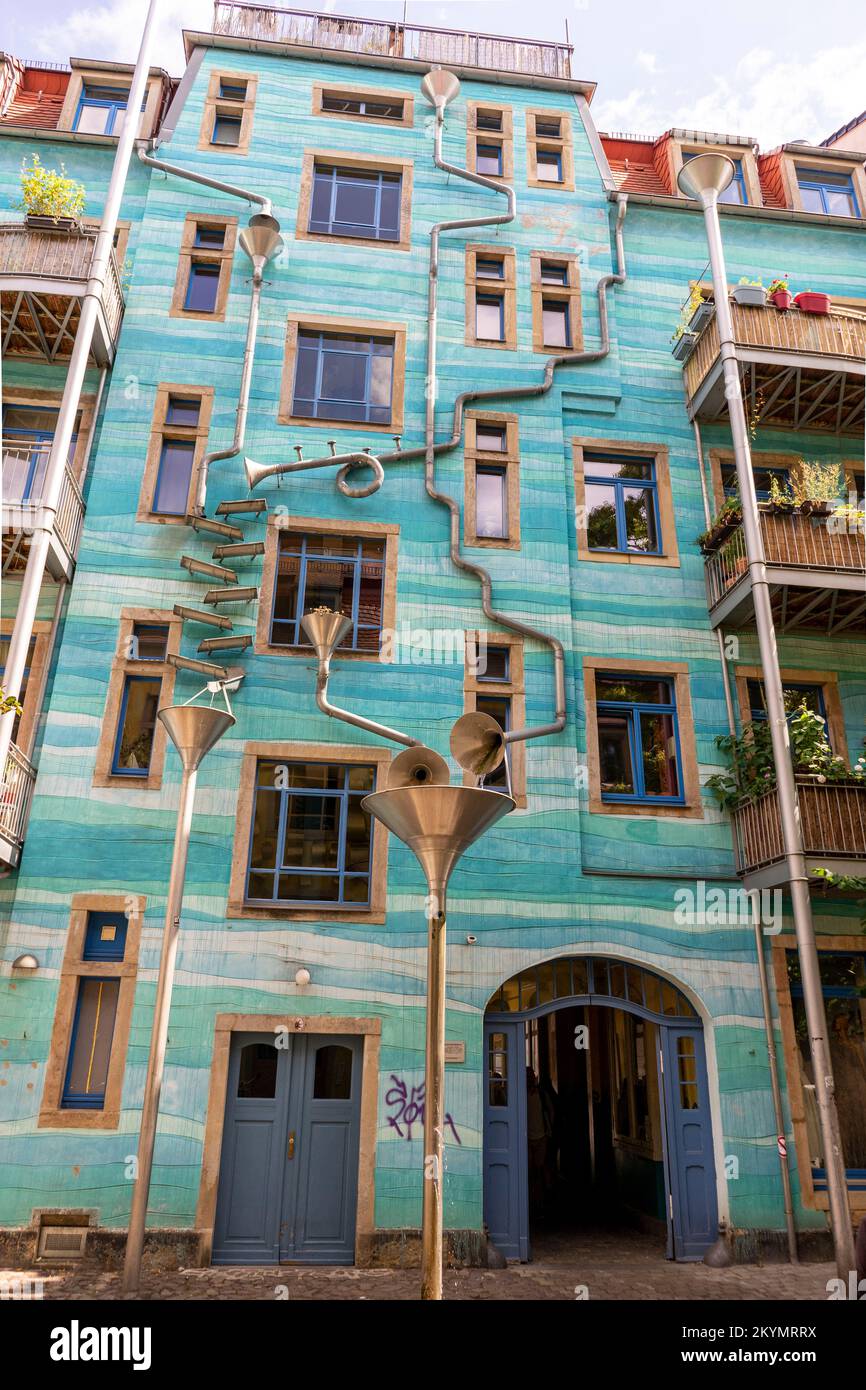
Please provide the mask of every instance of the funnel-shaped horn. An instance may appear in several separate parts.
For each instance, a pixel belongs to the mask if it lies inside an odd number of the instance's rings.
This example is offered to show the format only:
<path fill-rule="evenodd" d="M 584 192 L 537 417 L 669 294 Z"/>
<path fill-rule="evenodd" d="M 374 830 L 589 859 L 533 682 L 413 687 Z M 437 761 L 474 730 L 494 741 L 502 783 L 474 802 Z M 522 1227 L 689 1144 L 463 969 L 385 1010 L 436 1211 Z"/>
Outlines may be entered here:
<path fill-rule="evenodd" d="M 431 105 L 437 108 L 443 108 L 447 105 L 458 95 L 460 88 L 460 83 L 455 75 L 440 68 L 435 68 L 426 74 L 421 83 L 421 92 Z"/>
<path fill-rule="evenodd" d="M 727 155 L 711 153 L 697 156 L 684 163 L 677 178 L 678 187 L 683 195 L 703 203 L 720 195 L 730 184 L 735 174 L 734 162 Z"/>
<path fill-rule="evenodd" d="M 244 470 L 248 484 L 248 488 L 251 492 L 259 483 L 276 471 L 277 465 L 260 465 L 249 457 L 245 457 L 243 463 Z"/>
<path fill-rule="evenodd" d="M 283 241 L 280 235 L 280 225 L 276 218 L 266 214 L 256 214 L 251 217 L 247 227 L 239 234 L 238 241 L 242 248 L 254 263 L 258 260 L 262 266 L 282 249 Z"/>
<path fill-rule="evenodd" d="M 213 747 L 224 733 L 236 723 L 235 718 L 225 710 L 188 704 L 179 706 L 169 706 L 158 711 L 158 718 L 165 727 L 181 758 L 184 769 L 189 772 L 195 771 L 205 756 Z"/>
<path fill-rule="evenodd" d="M 443 897 L 452 871 L 464 851 L 488 829 L 516 806 L 510 796 L 489 790 L 446 785 L 422 785 L 394 788 L 369 795 L 361 803 L 364 810 L 374 816 L 413 851 L 424 872 L 431 892 L 435 890 Z"/>
<path fill-rule="evenodd" d="M 342 614 L 324 608 L 320 608 L 304 615 L 301 620 L 301 626 L 314 648 L 319 661 L 328 660 L 351 627 L 351 619 Z"/>
<path fill-rule="evenodd" d="M 406 749 L 395 758 L 388 770 L 388 788 L 434 784 L 447 785 L 450 781 L 450 773 L 448 765 L 444 758 L 432 749 L 422 746 L 415 746 Z"/>
<path fill-rule="evenodd" d="M 477 776 L 489 774 L 502 763 L 505 753 L 505 748 L 502 728 L 493 717 L 479 710 L 462 715 L 455 723 L 451 731 L 450 746 L 452 754 L 463 769 Z"/>

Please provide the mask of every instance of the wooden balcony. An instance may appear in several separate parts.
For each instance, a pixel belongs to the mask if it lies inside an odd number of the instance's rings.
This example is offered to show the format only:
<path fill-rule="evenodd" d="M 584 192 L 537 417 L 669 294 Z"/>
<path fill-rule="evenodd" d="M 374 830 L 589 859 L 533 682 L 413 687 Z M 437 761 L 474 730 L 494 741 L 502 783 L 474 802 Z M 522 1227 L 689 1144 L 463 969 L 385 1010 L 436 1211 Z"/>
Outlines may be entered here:
<path fill-rule="evenodd" d="M 802 832 L 808 873 L 817 868 L 826 868 L 839 875 L 866 875 L 866 784 L 855 780 L 845 783 L 819 783 L 812 779 L 797 777 Z M 743 803 L 732 812 L 736 868 L 748 889 L 782 886 L 787 880 L 787 874 L 777 790 L 773 789 L 757 799 Z"/>
<path fill-rule="evenodd" d="M 45 523 L 42 495 L 43 485 L 50 453 L 50 444 L 30 445 L 23 444 L 4 447 L 2 457 L 2 570 L 4 575 L 24 570 L 31 538 L 36 528 Z M 85 508 L 82 492 L 70 468 L 66 465 L 49 545 L 47 565 L 53 578 L 70 581 L 74 570 L 83 524 Z"/>
<path fill-rule="evenodd" d="M 843 529 L 843 523 L 831 517 L 778 512 L 762 508 L 759 513 L 766 557 L 774 619 L 778 634 L 798 629 L 831 635 L 863 636 L 866 607 L 866 549 L 863 533 L 855 528 Z M 705 573 L 711 622 L 714 627 L 744 628 L 755 624 L 751 574 L 747 564 L 744 531 L 741 525 L 706 558 Z"/>
<path fill-rule="evenodd" d="M 244 0 L 215 0 L 213 30 L 215 34 L 354 54 L 403 59 L 425 65 L 442 64 L 450 68 L 476 68 L 548 78 L 570 78 L 571 45 L 485 34 L 474 31 L 443 29 L 385 20 L 363 19 L 249 3 Z"/>
<path fill-rule="evenodd" d="M 866 374 L 866 314 L 839 308 L 826 315 L 806 314 L 794 308 L 783 314 L 773 307 L 747 307 L 731 302 L 734 338 L 747 414 L 765 425 L 797 431 L 807 429 L 842 434 L 862 434 L 864 422 L 864 378 Z M 727 418 L 717 321 L 714 314 L 703 330 L 683 370 L 690 417 L 713 422 Z"/>
<path fill-rule="evenodd" d="M 91 269 L 97 233 L 95 229 L 65 230 L 36 229 L 24 223 L 0 223 L 0 328 L 3 355 L 23 356 L 54 362 L 69 358 Z M 123 297 L 117 265 L 112 253 L 91 350 L 96 364 L 111 365 L 123 314 Z"/>
<path fill-rule="evenodd" d="M 36 776 L 36 771 L 31 762 L 16 745 L 12 743 L 8 753 L 4 779 L 0 786 L 0 863 L 10 868 L 17 867 L 24 840 Z"/>

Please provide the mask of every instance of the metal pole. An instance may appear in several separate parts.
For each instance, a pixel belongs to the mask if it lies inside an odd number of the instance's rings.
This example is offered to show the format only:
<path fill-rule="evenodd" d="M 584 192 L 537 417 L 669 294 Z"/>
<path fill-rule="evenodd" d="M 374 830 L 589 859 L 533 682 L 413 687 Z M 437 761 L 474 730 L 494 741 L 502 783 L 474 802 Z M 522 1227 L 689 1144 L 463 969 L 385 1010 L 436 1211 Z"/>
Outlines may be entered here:
<path fill-rule="evenodd" d="M 7 657 L 4 685 L 7 694 L 19 696 L 31 638 L 71 439 L 87 369 L 91 344 L 113 251 L 113 241 L 148 75 L 150 50 L 159 0 L 150 0 L 118 144 L 98 235 L 95 242 L 88 283 L 82 300 L 78 326 L 69 364 L 42 493 L 42 513 L 46 519 L 32 537 Z M 0 774 L 5 767 L 15 714 L 0 716 Z"/>
<path fill-rule="evenodd" d="M 795 1224 L 794 1220 L 791 1183 L 788 1165 L 786 1133 L 774 1033 L 772 1009 L 764 950 L 763 933 L 758 902 L 760 896 L 756 894 L 753 916 L 759 977 L 777 1138 L 777 1145 L 782 1186 L 789 1258 L 792 1265 L 799 1262 Z"/>
<path fill-rule="evenodd" d="M 168 1027 L 178 942 L 180 918 L 188 853 L 197 771 L 183 769 L 163 936 L 147 1073 L 145 1084 L 137 1158 L 137 1168 L 126 1247 L 122 1286 L 125 1293 L 138 1293 L 160 1095 L 163 1079 Z"/>
<path fill-rule="evenodd" d="M 428 885 L 428 975 L 426 1017 L 423 1200 L 422 1211 L 422 1300 L 441 1300 L 443 1295 L 443 1172 L 444 1138 L 445 1035 L 446 921 L 445 885 L 431 881 Z"/>
<path fill-rule="evenodd" d="M 855 1266 L 852 1220 L 848 1208 L 846 1179 L 826 1027 L 826 1021 L 795 782 L 762 537 L 730 310 L 716 188 L 701 193 L 711 265 L 720 348 L 742 508 L 744 532 L 776 773 L 778 797 L 804 997 L 827 1180 L 831 1223 L 838 1274 L 844 1280 Z"/>

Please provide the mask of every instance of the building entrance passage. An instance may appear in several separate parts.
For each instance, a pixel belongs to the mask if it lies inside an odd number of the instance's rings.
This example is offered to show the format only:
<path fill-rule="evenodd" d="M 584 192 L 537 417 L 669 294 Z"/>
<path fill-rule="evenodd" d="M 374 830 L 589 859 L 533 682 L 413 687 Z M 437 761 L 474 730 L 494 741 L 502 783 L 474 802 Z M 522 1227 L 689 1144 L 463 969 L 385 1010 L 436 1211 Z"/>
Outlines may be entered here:
<path fill-rule="evenodd" d="M 285 1262 L 352 1265 L 354 1258 L 363 1038 L 355 1036 L 283 1035 L 277 1048 L 273 1034 L 234 1034 L 230 1057 L 213 1252 L 213 1264 L 274 1264 Z"/>
<path fill-rule="evenodd" d="M 489 1003 L 485 1020 L 485 1109 L 484 1132 L 485 1221 L 491 1240 L 507 1258 L 528 1259 L 561 1256 L 571 1240 L 583 1244 L 591 1232 L 633 1226 L 657 1236 L 660 1256 L 682 1260 L 699 1259 L 717 1236 L 716 1184 L 702 1022 L 689 1001 L 676 986 L 641 967 L 601 958 L 573 957 L 533 966 L 505 983 Z"/>

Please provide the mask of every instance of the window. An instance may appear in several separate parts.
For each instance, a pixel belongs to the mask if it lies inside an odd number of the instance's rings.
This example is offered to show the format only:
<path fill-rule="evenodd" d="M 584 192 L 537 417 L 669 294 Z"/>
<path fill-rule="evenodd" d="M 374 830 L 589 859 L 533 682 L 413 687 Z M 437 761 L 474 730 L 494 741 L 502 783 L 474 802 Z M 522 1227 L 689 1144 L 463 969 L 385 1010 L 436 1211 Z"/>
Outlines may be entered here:
<path fill-rule="evenodd" d="M 168 643 L 168 628 L 164 626 L 142 623 L 133 623 L 129 656 L 136 660 L 163 662 L 166 658 Z"/>
<path fill-rule="evenodd" d="M 262 758 L 257 765 L 252 829 L 246 888 L 246 901 L 288 904 L 366 906 L 370 903 L 370 881 L 373 832 L 371 819 L 361 806 L 363 798 L 376 789 L 375 765 L 291 761 L 284 763 Z"/>
<path fill-rule="evenodd" d="M 111 769 L 113 776 L 147 777 L 150 767 L 157 712 L 159 706 L 162 684 L 161 679 L 137 675 L 127 675 L 125 679 L 113 761 Z"/>
<path fill-rule="evenodd" d="M 183 517 L 188 513 L 189 496 L 196 448 L 194 441 L 165 439 L 162 448 L 151 510 L 156 515 Z"/>
<path fill-rule="evenodd" d="M 595 690 L 601 793 L 603 801 L 683 802 L 676 701 L 672 680 L 597 672 L 595 679 Z"/>
<path fill-rule="evenodd" d="M 153 426 L 142 483 L 137 520 L 150 521 L 157 519 L 163 524 L 176 524 L 189 515 L 198 464 L 206 448 L 214 388 L 181 387 L 176 390 L 163 383 L 157 390 Z"/>
<path fill-rule="evenodd" d="M 193 261 L 191 265 L 184 308 L 201 313 L 212 313 L 216 310 L 220 275 L 220 268 L 216 265 Z"/>
<path fill-rule="evenodd" d="M 373 172 L 316 165 L 310 210 L 309 231 L 314 233 L 379 240 L 400 241 L 401 175 L 393 173 Z"/>
<path fill-rule="evenodd" d="M 511 712 L 511 700 L 509 696 L 478 695 L 476 699 L 476 710 L 489 716 L 496 720 L 502 730 L 506 731 L 512 727 Z M 507 774 L 505 758 L 499 766 L 485 777 L 485 787 L 500 787 L 504 789 L 507 785 Z"/>
<path fill-rule="evenodd" d="M 475 446 L 476 450 L 506 452 L 506 426 L 500 426 L 483 421 L 475 421 Z"/>
<path fill-rule="evenodd" d="M 475 531 L 477 538 L 502 539 L 508 536 L 506 470 L 500 467 L 492 467 L 488 465 L 476 465 L 475 503 L 476 507 Z"/>
<path fill-rule="evenodd" d="M 394 339 L 308 331 L 301 329 L 298 334 L 297 360 L 293 396 L 293 414 L 303 417 L 335 420 L 368 421 L 377 424 L 391 424 L 394 347 Z"/>
<path fill-rule="evenodd" d="M 190 213 L 184 223 L 177 273 L 170 311 L 171 316 L 192 316 L 213 322 L 222 322 L 225 318 L 236 237 L 236 219 L 225 217 L 200 218 Z"/>
<path fill-rule="evenodd" d="M 308 534 L 284 532 L 279 535 L 270 643 L 274 647 L 310 647 L 299 623 L 304 614 L 321 605 L 352 618 L 352 628 L 337 650 L 378 653 L 382 627 L 386 544 L 384 540 L 328 534 Z"/>
<path fill-rule="evenodd" d="M 232 80 L 228 78 L 219 77 L 219 99 L 243 102 L 247 99 L 248 84 L 244 81 Z"/>
<path fill-rule="evenodd" d="M 823 686 L 804 682 L 790 682 L 785 680 L 783 684 L 783 696 L 786 714 L 788 721 L 797 713 L 803 704 L 822 719 L 829 740 L 829 726 Z M 749 678 L 747 682 L 750 720 L 755 721 L 764 721 L 768 718 L 763 680 L 756 678 Z"/>
<path fill-rule="evenodd" d="M 559 139 L 561 138 L 561 122 L 560 118 L 545 118 L 537 117 L 535 124 L 535 135 L 540 137 Z"/>
<path fill-rule="evenodd" d="M 521 638 L 490 632 L 466 631 L 465 639 L 464 711 L 479 711 L 493 718 L 504 731 L 521 728 L 526 724 L 523 642 Z M 511 792 L 519 806 L 526 806 L 526 766 L 524 745 L 520 741 L 505 746 L 511 777 Z M 508 787 L 508 775 L 504 762 L 485 779 L 485 785 L 503 790 Z M 474 780 L 468 773 L 464 778 L 464 785 L 474 785 Z"/>
<path fill-rule="evenodd" d="M 501 145 L 490 143 L 483 143 L 479 141 L 476 146 L 476 172 L 485 175 L 498 177 L 502 175 L 503 165 L 503 154 Z"/>
<path fill-rule="evenodd" d="M 211 144 L 232 147 L 236 147 L 240 145 L 242 122 L 240 116 L 236 116 L 217 112 L 215 117 Z"/>
<path fill-rule="evenodd" d="M 3 460 L 2 476 L 3 494 L 5 503 L 21 503 L 36 499 L 41 496 L 56 427 L 58 411 L 54 408 L 6 403 L 2 410 Z M 69 447 L 68 464 L 72 465 L 75 454 L 81 417 L 79 413 Z"/>
<path fill-rule="evenodd" d="M 562 183 L 562 158 L 560 150 L 545 148 L 538 148 L 536 156 L 536 178 L 541 182 L 549 182 Z"/>
<path fill-rule="evenodd" d="M 221 73 L 214 71 L 210 74 L 207 93 L 204 104 L 199 139 L 199 149 L 212 150 L 229 150 L 242 156 L 248 153 L 251 138 L 257 83 L 257 77 L 231 73 Z"/>
<path fill-rule="evenodd" d="M 828 1028 L 830 1059 L 834 1075 L 842 1146 L 849 1178 L 861 1183 L 866 1174 L 866 954 L 857 950 L 849 952 L 818 950 L 819 968 Z M 805 1118 L 805 1129 L 813 1181 L 816 1189 L 826 1189 L 826 1168 L 817 1105 L 799 959 L 795 950 L 789 948 L 785 953 Z"/>
<path fill-rule="evenodd" d="M 860 217 L 860 212 L 851 173 L 817 169 L 797 166 L 796 173 L 803 210 L 841 216 Z"/>
<path fill-rule="evenodd" d="M 584 451 L 584 471 L 587 545 L 590 551 L 600 550 L 659 554 L 659 515 L 655 461 L 650 458 L 630 457 L 626 458 Z"/>
<path fill-rule="evenodd" d="M 484 110 L 478 109 L 476 113 L 475 125 L 477 130 L 501 133 L 503 128 L 503 115 L 501 111 L 497 110 Z"/>
<path fill-rule="evenodd" d="M 544 344 L 550 346 L 571 347 L 568 303 L 558 300 L 542 299 L 542 327 Z"/>
<path fill-rule="evenodd" d="M 557 111 L 526 111 L 527 141 L 527 174 L 529 187 L 547 187 L 552 183 L 573 191 L 574 181 L 571 120 Z"/>
<path fill-rule="evenodd" d="M 121 983 L 120 977 L 113 975 L 105 978 L 89 976 L 79 978 L 61 1105 L 62 1109 L 104 1109 L 106 1091 Z M 123 962 L 129 922 L 123 913 L 89 912 L 87 917 L 81 958 L 83 962 L 118 963 Z"/>
<path fill-rule="evenodd" d="M 80 133 L 119 136 L 128 102 L 128 90 L 94 86 L 89 84 L 84 84 L 73 125 L 73 129 Z M 145 109 L 144 102 L 141 109 Z"/>
<path fill-rule="evenodd" d="M 476 274 L 477 278 L 493 279 L 504 279 L 504 262 L 500 259 L 486 258 L 476 257 Z"/>
<path fill-rule="evenodd" d="M 117 649 L 108 680 L 108 690 L 96 755 L 93 786 L 115 787 L 132 782 L 151 791 L 161 786 L 167 732 L 157 718 L 158 710 L 171 703 L 176 673 L 168 658 L 179 649 L 182 620 L 172 613 L 154 609 L 129 609 L 121 610 Z"/>
<path fill-rule="evenodd" d="M 519 450 L 517 416 L 496 414 L 492 419 L 467 416 L 464 455 L 465 497 L 464 508 L 464 544 L 468 546 L 520 549 L 520 519 Z"/>
<path fill-rule="evenodd" d="M 169 395 L 168 404 L 165 417 L 165 424 L 194 428 L 198 425 L 201 408 L 201 399 L 179 397 L 174 395 Z"/>
<path fill-rule="evenodd" d="M 322 110 L 327 112 L 390 120 L 401 120 L 403 115 L 403 102 L 399 100 L 388 102 L 346 97 L 325 93 L 322 98 Z"/>
<path fill-rule="evenodd" d="M 790 478 L 790 470 L 784 466 L 760 465 L 753 454 L 753 474 L 758 501 L 769 501 L 771 489 L 774 480 L 781 491 L 786 492 Z M 735 462 L 721 462 L 721 475 L 725 496 L 729 497 L 737 495 L 739 491 L 736 466 Z"/>
<path fill-rule="evenodd" d="M 413 123 L 413 97 L 389 90 L 364 91 L 352 88 L 330 88 L 314 82 L 312 115 L 343 119 L 411 127 Z"/>
<path fill-rule="evenodd" d="M 568 265 L 542 259 L 540 263 L 540 280 L 542 284 L 549 285 L 567 286 L 569 282 L 569 276 Z"/>
<path fill-rule="evenodd" d="M 20 730 L 25 721 L 32 727 L 34 716 L 27 703 L 28 688 L 34 668 L 36 651 L 37 637 L 32 636 L 28 646 L 28 653 L 18 696 L 18 700 L 23 712 L 13 716 L 11 741 L 20 747 L 30 740 L 19 739 Z M 0 636 L 0 686 L 2 686 L 5 673 L 11 639 L 11 626 L 8 635 Z M 27 748 L 22 749 L 26 752 Z"/>
<path fill-rule="evenodd" d="M 719 202 L 725 204 L 733 204 L 748 205 L 748 197 L 742 159 L 729 155 L 733 162 L 735 171 L 734 176 L 729 186 L 719 197 Z M 683 164 L 705 152 L 703 151 L 684 151 L 682 153 Z"/>
<path fill-rule="evenodd" d="M 476 679 L 485 682 L 508 682 L 510 678 L 510 647 L 494 645 L 486 643 L 483 649 L 479 649 L 476 671 Z"/>
<path fill-rule="evenodd" d="M 505 328 L 504 315 L 504 298 L 500 295 L 488 295 L 476 294 L 475 335 L 479 340 L 503 341 Z"/>

